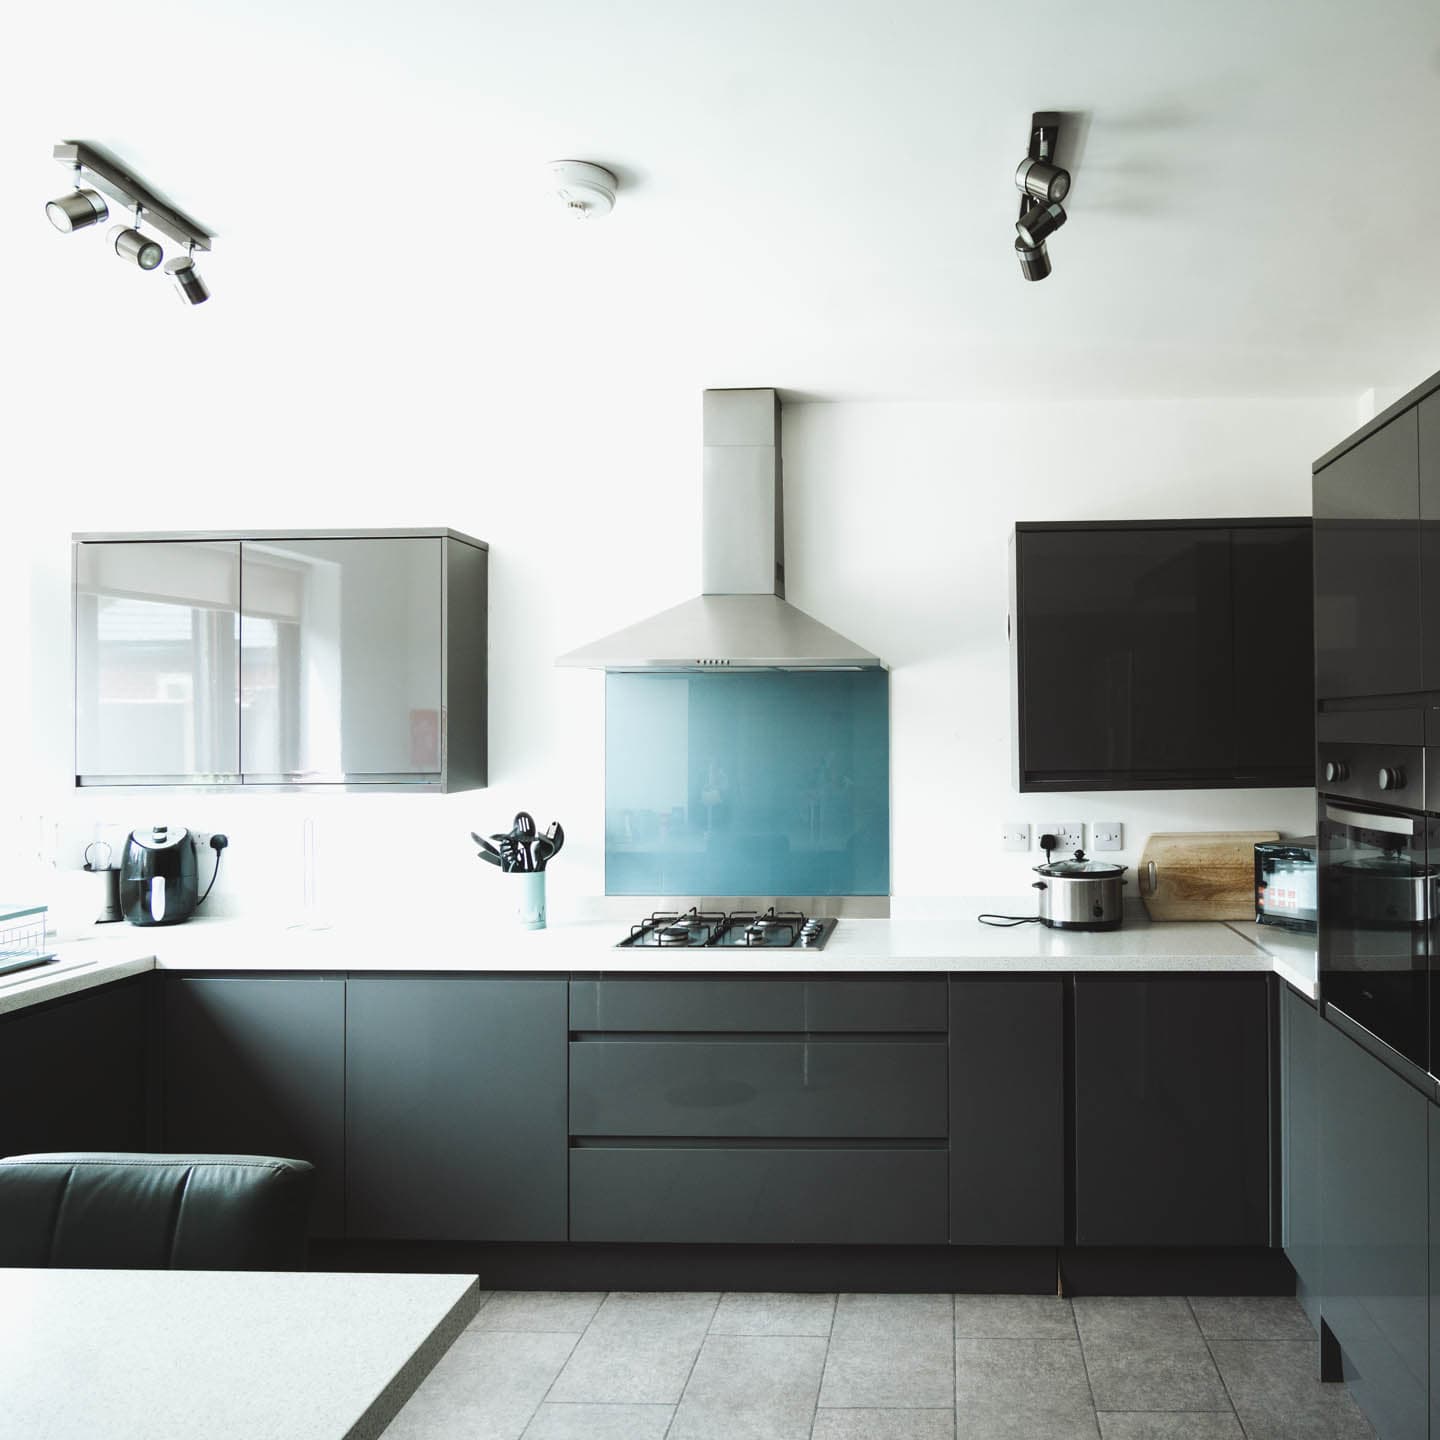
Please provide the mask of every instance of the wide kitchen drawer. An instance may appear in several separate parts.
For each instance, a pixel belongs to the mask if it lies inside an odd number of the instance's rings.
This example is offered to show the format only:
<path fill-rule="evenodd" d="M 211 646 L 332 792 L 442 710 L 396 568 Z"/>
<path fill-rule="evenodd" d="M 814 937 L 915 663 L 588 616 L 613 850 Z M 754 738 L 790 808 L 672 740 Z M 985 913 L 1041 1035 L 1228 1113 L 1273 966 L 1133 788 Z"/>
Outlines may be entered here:
<path fill-rule="evenodd" d="M 947 1240 L 947 1154 L 944 1148 L 596 1147 L 572 1147 L 570 1161 L 571 1241 L 578 1242 L 885 1244 L 944 1244 Z"/>
<path fill-rule="evenodd" d="M 613 977 L 572 980 L 570 998 L 570 1029 L 575 1032 L 945 1032 L 947 1025 L 947 992 L 945 979 L 875 979 L 747 978 L 685 978 Z"/>
<path fill-rule="evenodd" d="M 570 1045 L 570 1133 L 582 1136 L 944 1138 L 947 1133 L 947 1046 L 943 1040 L 880 1041 L 831 1039 L 773 1040 L 683 1038 L 676 1040 L 582 1040 Z"/>

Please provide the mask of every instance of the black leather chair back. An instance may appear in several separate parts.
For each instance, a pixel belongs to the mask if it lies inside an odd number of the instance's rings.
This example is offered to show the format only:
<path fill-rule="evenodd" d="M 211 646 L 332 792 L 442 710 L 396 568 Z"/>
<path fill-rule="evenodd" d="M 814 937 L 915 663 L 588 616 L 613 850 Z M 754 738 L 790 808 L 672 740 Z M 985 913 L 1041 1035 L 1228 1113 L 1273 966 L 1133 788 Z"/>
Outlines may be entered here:
<path fill-rule="evenodd" d="M 0 1266 L 83 1268 L 161 1268 L 221 1270 L 286 1270 L 303 1268 L 313 1166 L 303 1161 L 262 1156 L 85 1152 L 23 1155 L 0 1160 Z"/>

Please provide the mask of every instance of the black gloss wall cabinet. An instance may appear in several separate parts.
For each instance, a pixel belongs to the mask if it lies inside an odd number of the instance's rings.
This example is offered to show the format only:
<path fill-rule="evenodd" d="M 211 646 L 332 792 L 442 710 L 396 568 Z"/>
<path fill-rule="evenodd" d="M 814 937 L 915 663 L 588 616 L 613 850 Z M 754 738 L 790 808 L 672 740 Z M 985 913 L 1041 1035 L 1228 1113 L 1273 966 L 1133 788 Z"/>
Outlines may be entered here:
<path fill-rule="evenodd" d="M 1312 593 L 1311 524 L 1303 518 L 1254 520 L 1019 523 L 1013 535 L 1011 627 L 1017 787 L 1022 791 L 1291 786 L 1312 783 L 1315 704 L 1311 669 Z"/>
<path fill-rule="evenodd" d="M 317 1168 L 310 1232 L 320 1238 L 344 1234 L 345 986 L 344 976 L 299 975 L 163 977 L 164 1085 L 163 1131 L 166 1150 L 274 1155 L 308 1161 Z"/>
<path fill-rule="evenodd" d="M 1414 409 L 1404 412 L 1314 472 L 1315 559 L 1315 647 L 1316 693 L 1319 700 L 1414 693 L 1422 688 L 1420 501 L 1417 415 Z"/>
<path fill-rule="evenodd" d="M 526 978 L 462 975 L 404 976 L 349 978 L 345 1034 L 347 1231 L 351 1237 L 371 1239 L 478 1241 L 562 1241 L 566 1239 L 567 978 Z"/>
<path fill-rule="evenodd" d="M 1271 1242 L 1270 985 L 1266 976 L 1117 978 L 1079 974 L 1075 981 L 1074 1129 L 1076 1242 L 1085 1246 L 1268 1246 Z"/>

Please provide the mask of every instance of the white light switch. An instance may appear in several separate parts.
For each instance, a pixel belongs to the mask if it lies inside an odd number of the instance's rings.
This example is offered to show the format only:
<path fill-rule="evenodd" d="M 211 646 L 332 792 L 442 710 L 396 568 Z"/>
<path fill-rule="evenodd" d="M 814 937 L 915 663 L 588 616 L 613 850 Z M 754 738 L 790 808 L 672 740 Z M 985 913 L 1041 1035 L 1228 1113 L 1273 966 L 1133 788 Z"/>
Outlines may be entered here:
<path fill-rule="evenodd" d="M 1002 841 L 1005 851 L 1028 852 L 1031 845 L 1031 825 L 1027 822 L 1006 822 L 1002 828 Z"/>
<path fill-rule="evenodd" d="M 1104 851 L 1117 851 L 1124 848 L 1124 828 L 1121 822 L 1096 821 L 1091 824 L 1092 849 L 1097 852 Z"/>

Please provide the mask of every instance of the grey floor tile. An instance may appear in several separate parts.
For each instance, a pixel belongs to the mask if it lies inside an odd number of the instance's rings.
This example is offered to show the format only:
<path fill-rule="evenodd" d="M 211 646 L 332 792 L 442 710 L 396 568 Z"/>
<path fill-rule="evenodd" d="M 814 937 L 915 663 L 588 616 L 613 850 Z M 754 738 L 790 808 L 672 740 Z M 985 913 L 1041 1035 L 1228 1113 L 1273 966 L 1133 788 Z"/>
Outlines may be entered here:
<path fill-rule="evenodd" d="M 1316 1377 L 1315 1341 L 1215 1341 L 1210 1345 L 1248 1440 L 1373 1440 L 1373 1431 L 1344 1385 L 1322 1384 Z"/>
<path fill-rule="evenodd" d="M 1075 1336 L 1075 1327 L 1070 1300 L 1061 1297 L 1022 1295 L 955 1295 L 955 1335 L 1012 1338 L 1064 1338 Z"/>
<path fill-rule="evenodd" d="M 1197 1334 L 1194 1340 L 1143 1342 L 1139 1340 L 1084 1342 L 1084 1359 L 1096 1408 L 1101 1411 L 1225 1411 L 1231 1404 L 1207 1348 Z"/>
<path fill-rule="evenodd" d="M 669 1432 L 669 1440 L 809 1440 L 827 1348 L 825 1337 L 712 1335 L 705 1340 Z"/>
<path fill-rule="evenodd" d="M 674 1407 L 669 1405 L 608 1405 L 562 1404 L 547 1402 L 542 1404 L 524 1434 L 524 1440 L 664 1440 L 674 1413 Z"/>
<path fill-rule="evenodd" d="M 1201 1335 L 1189 1305 L 1183 1297 L 1077 1297 L 1073 1302 L 1074 1313 L 1081 1338 L 1088 1350 L 1092 1342 L 1123 1342 L 1140 1341 L 1148 1343 L 1198 1341 Z"/>
<path fill-rule="evenodd" d="M 955 1386 L 957 1408 L 973 1404 L 1031 1408 L 1035 1411 L 1068 1415 L 1093 1410 L 1090 1388 L 1078 1340 L 1073 1334 L 1066 1339 L 1035 1339 L 956 1337 Z"/>
<path fill-rule="evenodd" d="M 931 1408 L 952 1406 L 954 1395 L 953 1309 L 949 1295 L 843 1295 L 838 1301 L 819 1402 L 822 1407 L 861 1408 Z"/>
<path fill-rule="evenodd" d="M 678 1337 L 703 1338 L 713 1319 L 720 1296 L 711 1292 L 611 1292 L 595 1314 L 590 1328 L 601 1333 L 663 1333 Z"/>
<path fill-rule="evenodd" d="M 385 1431 L 387 1440 L 517 1440 L 565 1363 L 578 1337 L 572 1334 L 524 1334 L 466 1331 L 457 1339 Z"/>
<path fill-rule="evenodd" d="M 1095 1413 L 1088 1406 L 1068 1411 L 1057 1411 L 1024 1404 L 988 1401 L 959 1404 L 956 1410 L 956 1440 L 1098 1440 L 1099 1435 Z"/>
<path fill-rule="evenodd" d="M 955 1432 L 954 1412 L 949 1409 L 871 1409 L 822 1409 L 817 1412 L 811 1440 L 954 1440 Z"/>
<path fill-rule="evenodd" d="M 1299 1302 L 1292 1297 L 1192 1297 L 1190 1302 L 1200 1328 L 1207 1339 L 1241 1340 L 1287 1340 L 1316 1342 L 1316 1333 Z"/>
<path fill-rule="evenodd" d="M 578 1333 L 585 1329 L 605 1298 L 605 1292 L 501 1292 L 495 1292 L 479 1312 L 469 1328 L 473 1330 L 492 1330 Z"/>
<path fill-rule="evenodd" d="M 829 1336 L 836 1302 L 835 1294 L 773 1293 L 736 1293 L 723 1294 L 710 1327 L 711 1335 L 748 1335 Z"/>
<path fill-rule="evenodd" d="M 1213 1413 L 1100 1413 L 1099 1418 L 1102 1440 L 1246 1440 L 1239 1422 L 1233 1412 Z"/>
<path fill-rule="evenodd" d="M 678 1404 L 704 1336 L 640 1330 L 600 1332 L 593 1325 L 578 1343 L 547 1396 L 551 1401 L 596 1404 Z"/>

